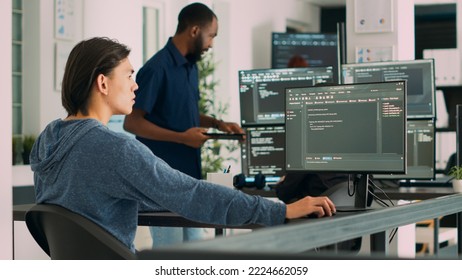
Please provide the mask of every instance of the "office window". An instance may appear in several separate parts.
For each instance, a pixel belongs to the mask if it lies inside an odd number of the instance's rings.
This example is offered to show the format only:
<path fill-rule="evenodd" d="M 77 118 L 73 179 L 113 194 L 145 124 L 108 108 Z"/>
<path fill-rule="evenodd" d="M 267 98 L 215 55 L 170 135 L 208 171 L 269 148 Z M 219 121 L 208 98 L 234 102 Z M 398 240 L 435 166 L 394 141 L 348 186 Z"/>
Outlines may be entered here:
<path fill-rule="evenodd" d="M 158 37 L 158 32 L 157 28 L 158 24 L 158 15 L 159 11 L 157 9 L 148 7 L 143 7 L 143 61 L 146 62 L 150 57 L 153 54 L 159 50 Z"/>
<path fill-rule="evenodd" d="M 145 1 L 142 12 L 143 14 L 143 62 L 145 62 L 162 47 L 163 33 L 163 26 L 164 22 L 163 18 L 164 10 L 162 3 L 155 1 Z"/>
<path fill-rule="evenodd" d="M 419 5 L 415 5 L 415 58 L 418 59 L 423 58 L 423 49 L 440 49 L 457 48 L 457 7 L 456 3 L 449 3 L 447 4 Z"/>
<path fill-rule="evenodd" d="M 22 61 L 23 37 L 22 39 L 23 31 L 23 11 L 22 0 L 12 0 L 12 8 L 13 6 L 12 15 L 12 79 L 13 101 L 13 136 L 18 137 L 22 135 Z"/>

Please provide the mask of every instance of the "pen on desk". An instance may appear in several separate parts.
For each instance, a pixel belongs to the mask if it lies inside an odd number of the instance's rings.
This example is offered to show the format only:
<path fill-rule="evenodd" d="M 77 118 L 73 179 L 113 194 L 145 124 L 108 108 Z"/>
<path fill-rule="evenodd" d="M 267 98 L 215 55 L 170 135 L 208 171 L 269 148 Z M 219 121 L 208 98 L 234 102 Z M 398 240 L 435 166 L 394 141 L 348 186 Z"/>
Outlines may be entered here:
<path fill-rule="evenodd" d="M 230 171 L 231 166 L 230 164 L 226 170 L 225 168 L 225 173 L 229 173 Z"/>

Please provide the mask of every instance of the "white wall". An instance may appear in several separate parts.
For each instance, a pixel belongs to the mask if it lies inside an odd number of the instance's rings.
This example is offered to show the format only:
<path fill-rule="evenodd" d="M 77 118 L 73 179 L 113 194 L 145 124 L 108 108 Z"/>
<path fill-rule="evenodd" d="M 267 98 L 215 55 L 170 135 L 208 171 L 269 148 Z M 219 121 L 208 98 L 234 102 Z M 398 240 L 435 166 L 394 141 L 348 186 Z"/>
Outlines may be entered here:
<path fill-rule="evenodd" d="M 69 45 L 71 47 L 82 38 L 82 34 L 82 1 L 74 1 L 75 5 L 74 16 L 75 23 L 74 40 L 59 40 L 54 37 L 54 4 L 54 0 L 42 0 L 40 1 L 23 1 L 24 17 L 24 26 L 23 33 L 24 37 L 23 64 L 24 64 L 23 71 L 23 129 L 25 134 L 38 134 L 51 121 L 65 116 L 65 112 L 61 104 L 60 90 L 55 88 L 55 49 L 57 43 Z"/>
<path fill-rule="evenodd" d="M 356 47 L 375 47 L 394 46 L 394 53 L 393 60 L 410 60 L 414 59 L 414 1 L 390 0 L 392 4 L 393 22 L 393 32 L 373 33 L 355 33 L 355 0 L 346 0 L 347 13 L 346 17 L 347 49 L 347 63 L 356 63 L 355 56 Z"/>
<path fill-rule="evenodd" d="M 161 32 L 165 37 L 160 39 L 162 48 L 168 38 L 173 35 L 176 29 L 177 20 L 177 16 L 182 7 L 189 3 L 185 0 L 133 0 L 129 1 L 121 0 L 84 0 L 83 17 L 83 38 L 85 39 L 97 36 L 104 36 L 116 39 L 121 43 L 125 44 L 131 49 L 130 60 L 136 71 L 142 66 L 142 9 L 143 5 L 153 3 L 159 3 L 159 5 L 164 7 L 164 17 L 166 22 L 164 25 L 165 30 Z M 112 8 L 107 12 L 102 15 L 101 11 L 107 10 L 108 5 Z"/>
<path fill-rule="evenodd" d="M 0 259 L 13 259 L 12 216 L 12 151 L 11 153 L 12 145 L 12 76 L 11 71 L 12 67 L 11 60 L 12 47 L 11 43 L 12 33 L 12 28 L 11 24 L 12 20 L 12 10 L 11 1 L 0 1 L 0 38 L 3 38 L 0 41 L 0 74 L 2 82 L 0 85 L 0 91 L 2 94 L 2 102 L 0 102 L 0 126 L 1 130 L 0 139 L 0 172 Z"/>
<path fill-rule="evenodd" d="M 142 8 L 141 1 L 126 1 L 100 0 L 96 1 L 88 0 L 84 0 L 83 17 L 84 15 L 83 28 L 83 38 L 86 39 L 97 36 L 100 37 L 107 37 L 115 39 L 131 48 L 130 60 L 135 69 L 139 69 L 142 62 Z M 107 9 L 108 5 L 112 8 Z M 104 13 L 100 11 L 108 11 Z"/>

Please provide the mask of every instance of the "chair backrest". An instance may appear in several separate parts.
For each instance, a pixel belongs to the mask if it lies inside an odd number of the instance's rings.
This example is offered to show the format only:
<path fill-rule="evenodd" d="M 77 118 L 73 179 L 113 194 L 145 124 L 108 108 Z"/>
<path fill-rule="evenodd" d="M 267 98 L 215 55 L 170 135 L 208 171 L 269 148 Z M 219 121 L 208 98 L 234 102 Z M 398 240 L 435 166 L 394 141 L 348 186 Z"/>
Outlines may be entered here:
<path fill-rule="evenodd" d="M 135 254 L 121 242 L 111 234 L 95 223 L 88 219 L 67 209 L 60 206 L 48 204 L 36 204 L 26 214 L 25 220 L 28 228 L 35 240 L 39 245 L 52 259 L 90 260 L 97 259 L 136 259 Z"/>

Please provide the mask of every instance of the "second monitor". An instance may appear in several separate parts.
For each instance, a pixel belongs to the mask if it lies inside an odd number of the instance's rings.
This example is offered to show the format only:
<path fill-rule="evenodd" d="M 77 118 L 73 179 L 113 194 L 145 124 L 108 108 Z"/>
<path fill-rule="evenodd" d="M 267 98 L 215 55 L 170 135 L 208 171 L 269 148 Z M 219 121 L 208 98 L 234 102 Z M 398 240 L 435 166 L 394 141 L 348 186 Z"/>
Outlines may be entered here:
<path fill-rule="evenodd" d="M 326 67 L 292 68 L 276 69 L 266 69 L 244 70 L 239 71 L 239 93 L 240 99 L 241 121 L 242 126 L 265 125 L 284 124 L 284 93 L 286 88 L 291 87 L 313 86 L 318 83 L 333 83 L 333 67 L 328 66 Z"/>
<path fill-rule="evenodd" d="M 406 80 L 407 84 L 407 118 L 435 118 L 435 84 L 434 63 L 433 59 L 419 59 L 421 60 L 376 62 L 353 64 L 346 64 L 342 65 L 342 80 L 344 84 L 355 83 L 363 83 Z"/>
<path fill-rule="evenodd" d="M 272 57 L 271 61 L 272 68 L 305 67 L 332 66 L 334 71 L 334 82 L 338 83 L 340 59 L 339 60 L 341 50 L 340 46 L 339 37 L 337 34 L 319 33 L 286 33 L 272 32 Z"/>

